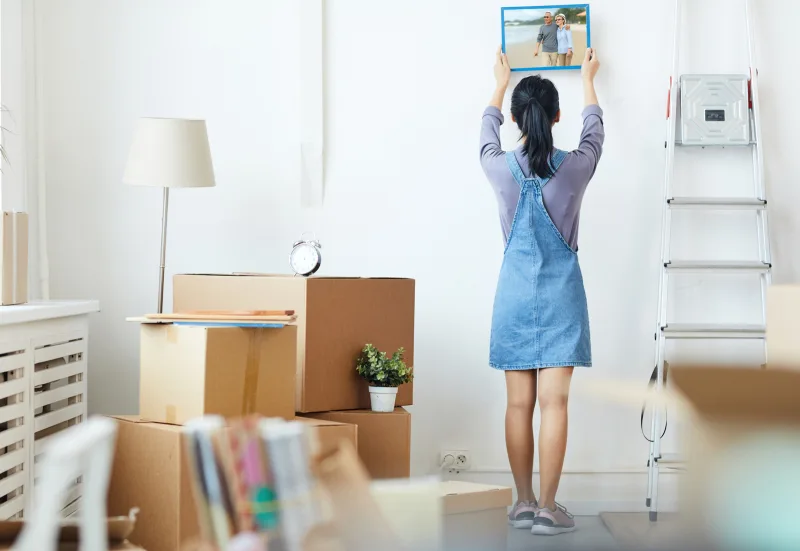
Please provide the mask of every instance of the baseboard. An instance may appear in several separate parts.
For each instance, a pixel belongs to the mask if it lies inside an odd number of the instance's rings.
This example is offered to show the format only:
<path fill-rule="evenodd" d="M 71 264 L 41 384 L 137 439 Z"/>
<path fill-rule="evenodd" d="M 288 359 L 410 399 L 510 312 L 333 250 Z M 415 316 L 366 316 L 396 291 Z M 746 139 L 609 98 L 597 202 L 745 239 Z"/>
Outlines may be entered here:
<path fill-rule="evenodd" d="M 597 515 L 603 512 L 644 512 L 648 510 L 645 503 L 647 494 L 647 473 L 626 473 L 563 473 L 556 499 L 568 508 L 573 515 Z M 678 474 L 670 472 L 662 472 L 660 476 L 659 491 L 659 512 L 673 512 L 677 510 L 677 480 Z M 489 473 L 466 472 L 459 474 L 445 474 L 444 478 L 514 487 L 513 477 L 510 472 L 493 472 Z M 538 492 L 538 474 L 534 473 L 534 489 Z"/>

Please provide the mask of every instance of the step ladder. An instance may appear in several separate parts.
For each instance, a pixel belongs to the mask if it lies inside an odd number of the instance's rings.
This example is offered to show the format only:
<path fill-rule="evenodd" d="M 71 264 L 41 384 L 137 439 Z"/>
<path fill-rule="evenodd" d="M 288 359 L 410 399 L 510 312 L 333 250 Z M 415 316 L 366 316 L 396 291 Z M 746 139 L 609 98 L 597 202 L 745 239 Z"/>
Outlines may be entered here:
<path fill-rule="evenodd" d="M 760 339 L 765 345 L 766 291 L 771 282 L 771 262 L 767 206 L 764 179 L 758 84 L 758 74 L 755 63 L 754 31 L 751 22 L 754 12 L 750 0 L 745 0 L 750 75 L 684 75 L 677 79 L 678 69 L 682 0 L 675 0 L 675 26 L 673 38 L 673 63 L 667 103 L 666 162 L 665 166 L 658 315 L 655 336 L 655 368 L 651 381 L 657 393 L 662 391 L 666 380 L 665 349 L 667 341 L 673 339 Z M 667 319 L 669 277 L 673 274 L 708 273 L 750 273 L 759 275 L 761 293 L 762 323 L 750 325 L 673 323 Z M 672 211 L 676 209 L 725 210 L 751 210 L 755 212 L 759 256 L 757 261 L 716 261 L 676 260 L 670 256 Z M 753 168 L 753 195 L 749 197 L 675 197 L 672 193 L 675 146 L 738 146 L 751 148 Z M 662 422 L 666 423 L 666 412 L 654 407 L 651 420 L 651 439 L 648 464 L 648 492 L 646 502 L 651 522 L 658 518 L 658 488 L 660 464 L 667 468 L 667 458 L 661 454 Z M 676 459 L 670 459 L 669 464 L 674 465 Z"/>

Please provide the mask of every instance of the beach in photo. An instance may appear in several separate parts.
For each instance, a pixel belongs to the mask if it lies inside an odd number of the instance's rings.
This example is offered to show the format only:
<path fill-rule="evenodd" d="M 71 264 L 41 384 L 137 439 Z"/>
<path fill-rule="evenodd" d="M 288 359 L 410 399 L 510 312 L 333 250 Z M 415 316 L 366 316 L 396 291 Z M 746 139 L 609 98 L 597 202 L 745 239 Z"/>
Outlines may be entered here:
<path fill-rule="evenodd" d="M 564 55 L 556 60 L 555 65 L 565 65 L 575 67 L 580 67 L 587 47 L 588 35 L 587 8 L 545 8 L 532 8 L 530 9 L 516 9 L 504 10 L 503 30 L 504 34 L 505 51 L 512 69 L 538 69 L 548 67 L 549 61 L 542 45 L 539 49 L 539 56 L 535 55 L 538 37 L 542 26 L 546 24 L 545 17 L 548 11 L 552 18 L 550 23 L 556 26 L 555 19 L 558 15 L 563 14 L 566 20 L 566 25 L 572 38 L 573 54 L 570 61 Z"/>

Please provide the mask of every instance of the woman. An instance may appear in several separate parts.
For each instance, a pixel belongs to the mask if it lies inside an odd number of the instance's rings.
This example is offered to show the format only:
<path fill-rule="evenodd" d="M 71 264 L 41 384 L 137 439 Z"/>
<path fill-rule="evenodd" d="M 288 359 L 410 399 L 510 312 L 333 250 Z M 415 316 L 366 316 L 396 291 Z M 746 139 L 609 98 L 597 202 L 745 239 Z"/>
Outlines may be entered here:
<path fill-rule="evenodd" d="M 553 83 L 536 75 L 522 79 L 511 96 L 511 119 L 520 127 L 522 144 L 514 151 L 504 153 L 500 145 L 501 108 L 511 74 L 507 58 L 499 49 L 495 66 L 496 90 L 483 116 L 481 134 L 481 163 L 498 199 L 505 251 L 494 303 L 490 348 L 490 366 L 506 373 L 507 407 L 505 422 L 507 450 L 519 500 L 508 516 L 512 526 L 531 529 L 534 534 L 552 535 L 575 530 L 575 523 L 566 509 L 555 501 L 566 449 L 568 393 L 574 366 L 591 367 L 591 351 L 587 304 L 577 253 L 577 234 L 582 197 L 600 159 L 604 137 L 603 122 L 593 83 L 599 64 L 595 51 L 588 48 L 582 67 L 584 97 L 583 128 L 578 149 L 567 153 L 553 147 L 552 126 L 560 120 L 559 96 Z M 539 436 L 540 495 L 537 501 L 532 488 L 533 447 L 532 420 L 537 393 L 542 417 Z"/>
<path fill-rule="evenodd" d="M 558 14 L 555 19 L 557 27 L 558 27 L 556 33 L 558 45 L 557 66 L 570 66 L 572 62 L 573 50 L 572 34 L 569 25 L 566 24 L 566 19 L 564 14 Z"/>

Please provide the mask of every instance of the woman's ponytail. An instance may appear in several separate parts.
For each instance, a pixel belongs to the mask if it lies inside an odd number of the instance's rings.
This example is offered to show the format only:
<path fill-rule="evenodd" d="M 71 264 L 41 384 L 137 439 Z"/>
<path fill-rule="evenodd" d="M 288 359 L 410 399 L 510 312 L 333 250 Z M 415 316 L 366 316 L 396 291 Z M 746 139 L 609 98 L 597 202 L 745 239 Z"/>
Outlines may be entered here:
<path fill-rule="evenodd" d="M 516 87 L 512 96 L 511 110 L 520 130 L 525 143 L 524 148 L 531 173 L 541 178 L 549 178 L 554 174 L 550 159 L 553 148 L 552 126 L 559 110 L 558 92 L 552 82 L 537 75 L 523 79 Z"/>

